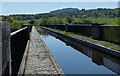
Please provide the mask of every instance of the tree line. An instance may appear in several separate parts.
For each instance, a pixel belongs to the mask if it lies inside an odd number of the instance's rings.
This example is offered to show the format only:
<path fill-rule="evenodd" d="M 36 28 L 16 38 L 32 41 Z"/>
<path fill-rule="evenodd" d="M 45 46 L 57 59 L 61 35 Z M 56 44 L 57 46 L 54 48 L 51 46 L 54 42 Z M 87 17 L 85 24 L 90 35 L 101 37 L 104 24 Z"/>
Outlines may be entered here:
<path fill-rule="evenodd" d="M 41 18 L 40 24 L 89 24 L 93 23 L 89 20 L 80 19 L 76 19 L 72 17 L 69 16 L 65 18 L 53 17 L 48 18 L 50 17 L 44 17 L 42 20 Z"/>
<path fill-rule="evenodd" d="M 29 23 L 25 21 L 19 21 L 12 17 L 6 16 L 7 17 L 2 17 L 2 21 L 8 22 L 10 24 L 11 32 L 15 31 L 22 28 L 23 26 L 23 24 Z"/>
<path fill-rule="evenodd" d="M 54 10 L 56 11 L 51 11 L 50 13 L 34 14 L 28 14 L 30 15 L 22 14 L 14 15 L 4 16 L 0 16 L 2 17 L 2 21 L 6 21 L 10 23 L 11 29 L 13 31 L 17 30 L 18 29 L 22 28 L 22 25 L 28 23 L 29 21 L 34 23 L 33 24 L 33 25 L 48 24 L 87 24 L 96 23 L 98 22 L 94 22 L 90 20 L 85 19 L 87 18 L 91 18 L 89 17 L 96 18 L 104 17 L 107 18 L 119 18 L 117 19 L 119 20 L 120 15 L 119 8 L 111 9 L 102 8 L 94 9 L 88 9 L 90 10 L 82 9 L 80 10 L 76 8 L 63 8 L 65 9 Z M 118 23 L 119 24 L 120 24 L 119 21 L 118 20 Z"/>

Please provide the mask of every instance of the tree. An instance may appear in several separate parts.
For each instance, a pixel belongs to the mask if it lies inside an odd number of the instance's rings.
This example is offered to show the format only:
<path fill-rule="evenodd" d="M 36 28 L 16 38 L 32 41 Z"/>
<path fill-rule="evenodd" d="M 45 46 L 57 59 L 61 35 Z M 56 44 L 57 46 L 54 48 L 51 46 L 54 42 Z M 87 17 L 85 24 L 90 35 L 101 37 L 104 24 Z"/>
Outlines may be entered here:
<path fill-rule="evenodd" d="M 81 11 L 85 11 L 85 9 L 81 9 Z"/>
<path fill-rule="evenodd" d="M 75 21 L 73 21 L 72 24 L 83 24 L 83 21 L 79 20 Z"/>

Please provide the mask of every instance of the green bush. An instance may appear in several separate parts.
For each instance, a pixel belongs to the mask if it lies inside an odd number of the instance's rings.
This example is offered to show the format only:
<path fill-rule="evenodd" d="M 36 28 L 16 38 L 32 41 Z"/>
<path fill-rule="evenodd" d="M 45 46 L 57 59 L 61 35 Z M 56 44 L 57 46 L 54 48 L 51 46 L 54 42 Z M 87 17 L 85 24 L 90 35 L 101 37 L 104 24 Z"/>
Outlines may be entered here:
<path fill-rule="evenodd" d="M 11 30 L 12 32 L 22 28 L 22 25 L 28 23 L 27 21 L 19 21 L 11 17 L 7 16 L 3 17 L 2 16 L 2 21 L 8 22 L 10 25 Z"/>
<path fill-rule="evenodd" d="M 76 20 L 78 21 L 73 21 L 72 24 L 83 24 L 84 22 L 80 20 Z"/>
<path fill-rule="evenodd" d="M 75 19 L 71 17 L 67 17 L 66 19 L 67 23 L 71 24 L 74 20 Z"/>
<path fill-rule="evenodd" d="M 82 20 L 84 24 L 90 24 L 93 23 L 89 20 Z"/>

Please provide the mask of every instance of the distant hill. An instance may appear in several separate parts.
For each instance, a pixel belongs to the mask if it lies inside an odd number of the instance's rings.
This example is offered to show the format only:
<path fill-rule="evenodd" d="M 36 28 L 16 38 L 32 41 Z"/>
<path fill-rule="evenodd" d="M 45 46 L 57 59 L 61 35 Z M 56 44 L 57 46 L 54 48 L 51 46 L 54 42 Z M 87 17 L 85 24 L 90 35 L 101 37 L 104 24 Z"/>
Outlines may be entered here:
<path fill-rule="evenodd" d="M 10 17 L 13 17 L 18 20 L 23 20 L 36 19 L 40 19 L 46 16 L 49 17 L 68 17 L 69 16 L 75 18 L 82 18 L 95 17 L 93 18 L 101 17 L 114 18 L 118 17 L 118 8 L 112 9 L 103 8 L 91 9 L 88 10 L 84 9 L 79 10 L 78 8 L 63 8 L 65 9 L 61 9 L 49 12 L 49 13 L 35 14 L 36 15 L 31 14 L 27 15 L 25 14 L 19 15 L 21 14 L 17 15 L 10 15 Z"/>
<path fill-rule="evenodd" d="M 49 13 L 49 16 L 52 17 L 65 17 L 69 16 L 73 17 L 77 17 L 77 16 L 80 12 L 80 10 L 76 8 L 66 8 L 64 9 L 52 11 Z"/>

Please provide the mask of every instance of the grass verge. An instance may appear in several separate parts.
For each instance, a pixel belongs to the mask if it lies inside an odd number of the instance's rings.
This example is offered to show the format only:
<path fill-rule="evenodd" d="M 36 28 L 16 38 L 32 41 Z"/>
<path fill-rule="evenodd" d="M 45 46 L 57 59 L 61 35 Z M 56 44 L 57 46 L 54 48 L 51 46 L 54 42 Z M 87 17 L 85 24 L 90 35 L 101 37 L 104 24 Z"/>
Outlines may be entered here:
<path fill-rule="evenodd" d="M 77 34 L 70 32 L 63 31 L 59 30 L 46 27 L 41 26 L 41 27 L 55 31 L 63 34 L 71 36 L 75 38 L 79 38 L 78 39 L 87 41 L 101 45 L 115 50 L 118 51 L 120 51 L 120 45 L 119 45 L 112 43 L 104 41 L 101 41 L 93 39 L 90 37 L 83 36 L 79 34 Z"/>

